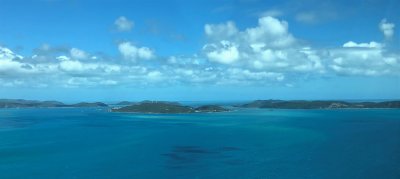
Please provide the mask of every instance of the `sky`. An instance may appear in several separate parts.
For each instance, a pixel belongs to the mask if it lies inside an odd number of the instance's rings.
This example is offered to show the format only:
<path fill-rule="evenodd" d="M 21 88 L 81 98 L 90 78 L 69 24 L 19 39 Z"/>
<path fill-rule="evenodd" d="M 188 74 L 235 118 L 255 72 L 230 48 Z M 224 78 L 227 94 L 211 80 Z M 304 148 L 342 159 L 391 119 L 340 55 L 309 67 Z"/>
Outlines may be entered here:
<path fill-rule="evenodd" d="M 114 0 L 0 0 L 0 98 L 18 98 L 44 100 L 77 101 L 163 100 L 184 101 L 229 101 L 263 99 L 400 99 L 400 10 L 400 1 L 396 0 L 299 0 L 280 1 L 272 0 L 217 0 L 187 1 L 181 0 Z"/>

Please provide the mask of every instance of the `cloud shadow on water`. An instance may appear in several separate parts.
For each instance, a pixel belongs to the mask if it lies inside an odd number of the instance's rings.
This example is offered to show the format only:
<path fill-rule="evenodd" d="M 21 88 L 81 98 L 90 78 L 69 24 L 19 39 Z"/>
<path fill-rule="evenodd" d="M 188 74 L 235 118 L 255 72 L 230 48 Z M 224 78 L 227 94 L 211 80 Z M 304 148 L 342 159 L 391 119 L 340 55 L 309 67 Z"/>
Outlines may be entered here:
<path fill-rule="evenodd" d="M 238 161 L 237 159 L 233 159 L 233 152 L 238 152 L 243 149 L 235 147 L 229 146 L 225 146 L 217 148 L 207 148 L 199 146 L 173 146 L 169 152 L 160 154 L 165 157 L 165 167 L 171 169 L 181 169 L 201 166 L 206 163 L 210 161 L 213 163 L 215 162 L 223 164 L 229 164 L 236 165 L 241 162 L 228 162 L 231 161 Z"/>

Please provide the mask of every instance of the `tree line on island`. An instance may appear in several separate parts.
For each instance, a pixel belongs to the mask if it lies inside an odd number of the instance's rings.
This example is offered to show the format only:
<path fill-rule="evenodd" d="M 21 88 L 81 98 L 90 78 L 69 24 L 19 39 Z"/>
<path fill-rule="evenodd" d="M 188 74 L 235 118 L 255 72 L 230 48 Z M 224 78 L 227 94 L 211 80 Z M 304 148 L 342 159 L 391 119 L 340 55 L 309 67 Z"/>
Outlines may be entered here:
<path fill-rule="evenodd" d="M 103 108 L 108 107 L 113 112 L 151 113 L 189 113 L 222 112 L 230 111 L 233 108 L 258 108 L 281 109 L 331 109 L 372 108 L 400 108 L 400 101 L 365 102 L 350 102 L 346 101 L 324 100 L 306 101 L 308 100 L 258 100 L 244 104 L 233 105 L 228 108 L 222 106 L 209 104 L 196 107 L 184 105 L 177 102 L 159 101 L 148 101 L 136 102 L 124 101 L 111 105 L 100 102 L 84 102 L 73 104 L 67 104 L 57 101 L 41 101 L 17 99 L 0 99 L 0 108 L 38 108 L 61 107 L 101 107 Z"/>
<path fill-rule="evenodd" d="M 182 105 L 181 104 L 176 102 L 154 101 L 145 101 L 141 102 L 122 107 L 118 108 L 113 108 L 112 111 L 115 112 L 127 112 L 148 113 L 186 113 L 207 112 L 222 112 L 229 111 L 228 109 L 221 106 L 215 105 L 204 105 L 197 107 Z"/>
<path fill-rule="evenodd" d="M 0 99 L 0 108 L 37 108 L 62 107 L 108 107 L 108 105 L 104 103 L 100 102 L 83 102 L 72 104 L 67 104 L 57 101 L 40 101 L 34 100 L 14 99 Z"/>
<path fill-rule="evenodd" d="M 12 99 L 0 99 L 0 108 L 43 108 L 64 107 L 112 107 L 111 112 L 125 112 L 148 113 L 185 113 L 208 112 L 224 112 L 229 110 L 223 107 L 216 105 L 204 105 L 197 107 L 188 106 L 182 105 L 178 102 L 156 101 L 149 101 L 135 102 L 123 101 L 110 106 L 110 105 L 100 102 L 82 102 L 74 104 L 67 104 L 57 101 L 40 101 L 34 100 Z M 111 106 L 119 106 L 117 107 L 113 107 Z"/>
<path fill-rule="evenodd" d="M 355 108 L 400 108 L 400 101 L 393 101 L 371 102 L 351 102 L 335 100 L 316 100 L 312 101 L 302 100 L 257 100 L 250 103 L 239 105 L 240 107 L 251 108 L 261 108 L 284 109 L 332 109 Z"/>

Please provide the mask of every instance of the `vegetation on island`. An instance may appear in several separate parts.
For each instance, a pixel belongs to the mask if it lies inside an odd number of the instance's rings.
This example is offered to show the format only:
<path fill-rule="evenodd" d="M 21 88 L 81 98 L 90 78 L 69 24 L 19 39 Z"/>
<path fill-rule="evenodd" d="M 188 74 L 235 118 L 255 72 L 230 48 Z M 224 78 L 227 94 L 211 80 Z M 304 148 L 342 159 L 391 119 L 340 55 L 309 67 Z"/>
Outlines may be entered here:
<path fill-rule="evenodd" d="M 55 101 L 39 101 L 33 100 L 13 99 L 0 99 L 0 108 L 39 108 L 44 107 L 42 108 L 49 107 L 108 107 L 108 105 L 104 103 L 100 102 L 92 102 L 94 103 L 83 102 L 75 104 L 65 104 L 61 102 Z"/>
<path fill-rule="evenodd" d="M 297 100 L 292 100 L 288 101 L 282 100 L 257 100 L 247 104 L 241 105 L 238 107 L 253 108 L 264 108 L 287 109 L 331 109 L 354 108 L 400 108 L 400 101 L 395 101 L 373 102 L 357 102 L 335 101 L 324 101 L 320 100 L 315 101 Z"/>
<path fill-rule="evenodd" d="M 354 102 L 334 100 L 316 100 L 312 101 L 302 100 L 257 100 L 246 104 L 238 105 L 234 107 L 251 108 L 259 108 L 282 109 L 335 109 L 358 108 L 400 108 L 400 101 L 367 102 Z M 137 102 L 122 101 L 122 102 L 115 104 L 123 107 L 117 107 L 110 110 L 114 112 L 126 112 L 149 113 L 185 113 L 208 112 L 220 112 L 229 111 L 229 109 L 216 105 L 206 105 L 195 107 L 182 105 L 176 102 L 160 101 L 147 101 Z M 17 99 L 0 99 L 0 108 L 34 108 L 57 107 L 110 107 L 106 104 L 101 102 L 82 102 L 74 104 L 67 104 L 57 101 L 41 101 Z"/>
<path fill-rule="evenodd" d="M 207 112 L 221 112 L 228 111 L 230 110 L 217 105 L 205 105 L 195 108 L 196 111 Z"/>
<path fill-rule="evenodd" d="M 186 113 L 207 112 L 221 112 L 228 111 L 228 109 L 226 109 L 220 106 L 214 105 L 209 105 L 201 106 L 196 108 L 189 106 L 182 105 L 178 103 L 174 102 L 154 101 L 144 101 L 139 103 L 119 108 L 115 108 L 111 110 L 114 112 L 122 112 L 143 113 L 158 113 L 162 114 L 169 113 Z"/>

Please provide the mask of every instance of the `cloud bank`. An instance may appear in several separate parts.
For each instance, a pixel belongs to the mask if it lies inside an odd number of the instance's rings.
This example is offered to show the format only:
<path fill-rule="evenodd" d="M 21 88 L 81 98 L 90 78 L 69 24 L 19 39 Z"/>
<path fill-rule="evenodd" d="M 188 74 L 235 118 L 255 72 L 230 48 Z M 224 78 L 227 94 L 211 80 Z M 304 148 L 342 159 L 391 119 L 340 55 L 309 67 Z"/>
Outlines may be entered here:
<path fill-rule="evenodd" d="M 400 76 L 400 52 L 390 51 L 385 42 L 355 42 L 350 40 L 337 47 L 331 48 L 314 47 L 309 44 L 304 44 L 302 40 L 297 38 L 290 31 L 289 22 L 271 16 L 259 17 L 257 26 L 240 29 L 231 21 L 215 24 L 205 24 L 204 29 L 206 41 L 198 54 L 188 55 L 176 55 L 164 57 L 156 54 L 156 50 L 149 47 L 139 46 L 127 41 L 118 44 L 115 48 L 119 54 L 114 56 L 106 56 L 96 55 L 78 48 L 53 47 L 46 44 L 34 50 L 32 56 L 22 56 L 5 47 L 0 47 L 0 87 L 63 87 L 67 88 L 84 87 L 104 87 L 113 86 L 134 87 L 180 85 L 264 85 L 281 85 L 290 86 L 294 83 L 312 78 L 339 76 L 380 76 L 385 75 Z M 388 22 L 384 19 L 378 25 L 384 36 L 391 39 L 394 35 L 394 24 Z M 121 16 L 114 24 L 122 31 L 127 31 L 132 29 L 134 23 Z"/>

